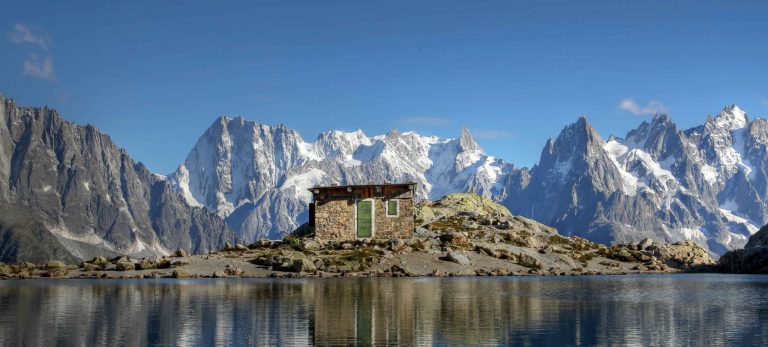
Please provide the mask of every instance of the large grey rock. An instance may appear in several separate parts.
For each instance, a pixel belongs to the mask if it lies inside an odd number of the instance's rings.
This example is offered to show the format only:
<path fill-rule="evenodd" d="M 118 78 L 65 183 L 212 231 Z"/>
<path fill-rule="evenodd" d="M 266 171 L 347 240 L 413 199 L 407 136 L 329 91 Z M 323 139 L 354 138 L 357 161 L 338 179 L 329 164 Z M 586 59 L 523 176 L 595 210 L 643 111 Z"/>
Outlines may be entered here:
<path fill-rule="evenodd" d="M 0 97 L 0 239 L 7 240 L 0 245 L 0 260 L 12 262 L 25 261 L 43 262 L 53 259 L 77 262 L 101 255 L 128 253 L 132 256 L 158 255 L 176 248 L 192 249 L 196 254 L 219 248 L 223 243 L 234 238 L 229 228 L 216 216 L 203 208 L 191 207 L 160 177 L 151 173 L 143 164 L 134 162 L 123 149 L 116 146 L 108 136 L 103 134 L 92 125 L 80 126 L 65 120 L 55 111 L 47 108 L 18 107 L 15 102 Z"/>
<path fill-rule="evenodd" d="M 310 260 L 306 258 L 302 258 L 300 259 L 295 259 L 293 262 L 292 266 L 292 270 L 295 272 L 314 272 L 316 269 L 316 265 Z"/>
<path fill-rule="evenodd" d="M 461 265 L 470 265 L 471 263 L 468 257 L 464 254 L 460 252 L 455 251 L 451 251 L 447 253 L 447 258 L 451 261 Z"/>

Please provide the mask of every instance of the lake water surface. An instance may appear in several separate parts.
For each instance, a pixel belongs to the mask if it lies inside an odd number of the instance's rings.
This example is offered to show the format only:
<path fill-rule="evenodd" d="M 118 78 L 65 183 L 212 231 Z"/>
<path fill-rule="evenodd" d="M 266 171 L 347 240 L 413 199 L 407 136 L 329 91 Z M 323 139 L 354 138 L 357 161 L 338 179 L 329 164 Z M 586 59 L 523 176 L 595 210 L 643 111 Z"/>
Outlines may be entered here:
<path fill-rule="evenodd" d="M 0 344 L 8 346 L 49 345 L 390 345 L 759 345 L 768 346 L 768 276 L 699 275 L 552 277 L 381 278 L 363 279 L 93 280 L 48 280 L 0 281 Z"/>

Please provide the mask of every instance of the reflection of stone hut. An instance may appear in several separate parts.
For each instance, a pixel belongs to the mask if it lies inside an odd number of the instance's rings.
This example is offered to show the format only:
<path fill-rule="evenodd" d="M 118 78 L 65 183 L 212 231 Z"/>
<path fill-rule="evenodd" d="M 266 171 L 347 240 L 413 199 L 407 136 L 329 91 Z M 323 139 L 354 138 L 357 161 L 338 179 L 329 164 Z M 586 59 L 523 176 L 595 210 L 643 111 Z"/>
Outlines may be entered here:
<path fill-rule="evenodd" d="M 313 201 L 309 207 L 309 221 L 310 227 L 314 232 L 316 239 L 327 240 L 351 240 L 371 238 L 383 239 L 398 238 L 412 238 L 414 230 L 414 193 L 416 186 L 415 182 L 402 184 L 376 184 L 317 187 L 309 189 L 313 196 Z"/>

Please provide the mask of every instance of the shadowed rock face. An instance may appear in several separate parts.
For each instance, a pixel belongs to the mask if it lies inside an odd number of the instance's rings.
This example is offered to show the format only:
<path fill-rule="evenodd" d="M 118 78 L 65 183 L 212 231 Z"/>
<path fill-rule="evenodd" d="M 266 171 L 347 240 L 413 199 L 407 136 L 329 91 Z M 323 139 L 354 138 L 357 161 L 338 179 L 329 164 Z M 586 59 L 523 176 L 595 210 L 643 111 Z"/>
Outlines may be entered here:
<path fill-rule="evenodd" d="M 758 231 L 755 235 L 751 236 L 745 248 L 728 252 L 719 259 L 719 265 L 722 271 L 734 273 L 743 273 L 768 274 L 768 224 Z"/>
<path fill-rule="evenodd" d="M 91 258 L 95 255 L 128 254 L 136 256 L 161 255 L 179 248 L 198 253 L 220 248 L 224 242 L 233 240 L 232 233 L 220 219 L 204 209 L 190 207 L 162 178 L 150 173 L 143 164 L 135 162 L 107 136 L 91 125 L 80 126 L 64 120 L 56 111 L 45 108 L 18 107 L 13 100 L 6 100 L 0 97 L 0 205 L 0 261 L 33 261 L 40 262 L 55 258 L 66 260 Z"/>

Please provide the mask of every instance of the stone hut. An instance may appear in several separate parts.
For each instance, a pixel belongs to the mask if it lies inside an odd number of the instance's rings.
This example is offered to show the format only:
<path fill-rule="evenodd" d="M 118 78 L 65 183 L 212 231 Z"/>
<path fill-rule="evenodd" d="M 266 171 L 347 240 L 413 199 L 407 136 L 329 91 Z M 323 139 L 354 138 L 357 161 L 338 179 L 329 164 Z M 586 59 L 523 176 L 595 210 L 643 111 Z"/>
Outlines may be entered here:
<path fill-rule="evenodd" d="M 416 188 L 416 183 L 405 183 L 401 184 L 376 184 L 315 187 L 310 189 L 314 200 L 309 206 L 309 221 L 310 229 L 314 231 L 315 239 L 322 240 L 335 240 L 344 241 L 375 238 L 375 239 L 412 238 L 414 230 L 414 192 Z"/>

